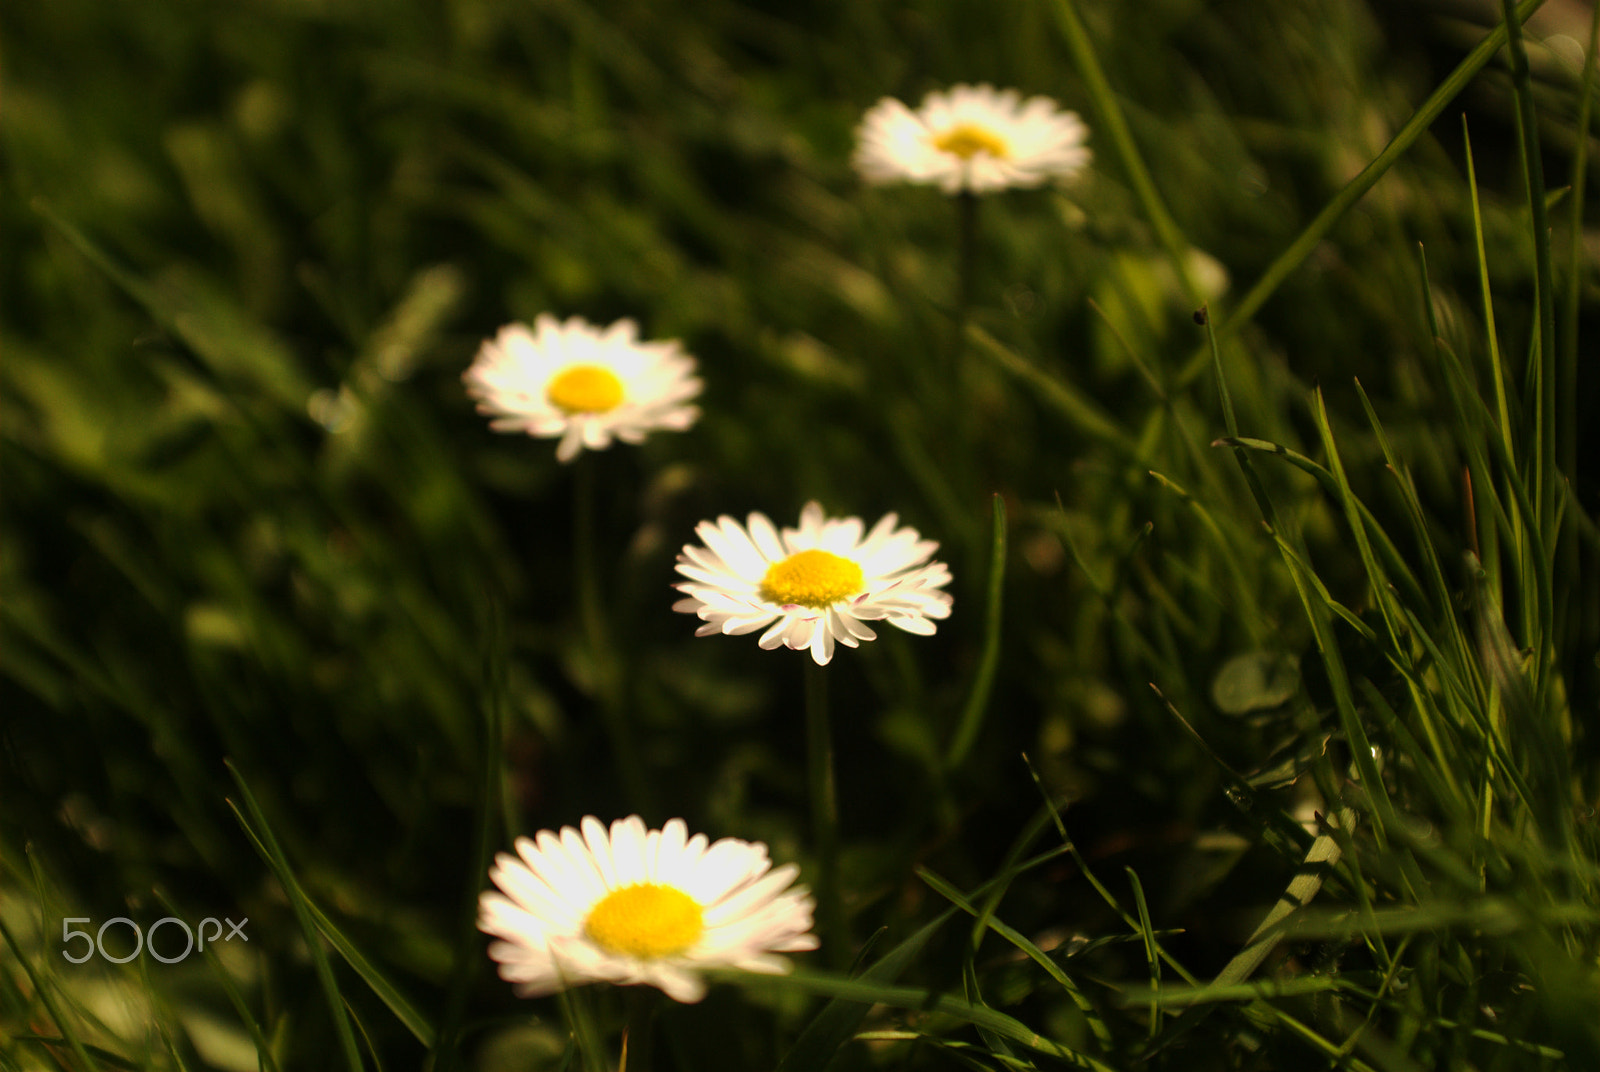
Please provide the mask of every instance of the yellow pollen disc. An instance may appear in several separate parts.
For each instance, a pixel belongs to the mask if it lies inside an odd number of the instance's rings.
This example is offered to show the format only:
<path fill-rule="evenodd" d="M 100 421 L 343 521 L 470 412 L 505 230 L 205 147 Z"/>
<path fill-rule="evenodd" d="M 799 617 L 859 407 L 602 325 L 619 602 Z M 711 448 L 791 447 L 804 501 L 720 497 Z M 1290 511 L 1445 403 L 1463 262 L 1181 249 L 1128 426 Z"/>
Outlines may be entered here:
<path fill-rule="evenodd" d="M 546 398 L 553 405 L 570 414 L 583 413 L 602 413 L 612 410 L 622 401 L 624 392 L 621 380 L 607 368 L 591 365 L 575 365 L 562 371 L 551 380 L 546 391 Z"/>
<path fill-rule="evenodd" d="M 863 574 L 859 564 L 829 552 L 814 549 L 799 552 L 769 567 L 760 586 L 760 596 L 771 603 L 793 604 L 815 609 L 821 609 L 859 592 L 863 585 Z"/>
<path fill-rule="evenodd" d="M 932 142 L 936 149 L 959 156 L 963 160 L 969 160 L 975 155 L 982 152 L 998 159 L 1005 159 L 1010 155 L 1006 143 L 994 133 L 973 124 L 959 124 L 938 135 Z"/>
<path fill-rule="evenodd" d="M 678 888 L 652 883 L 642 883 L 614 890 L 596 904 L 586 920 L 585 929 L 590 939 L 609 952 L 641 959 L 653 959 L 675 955 L 692 947 L 703 931 L 703 920 L 701 906 Z"/>

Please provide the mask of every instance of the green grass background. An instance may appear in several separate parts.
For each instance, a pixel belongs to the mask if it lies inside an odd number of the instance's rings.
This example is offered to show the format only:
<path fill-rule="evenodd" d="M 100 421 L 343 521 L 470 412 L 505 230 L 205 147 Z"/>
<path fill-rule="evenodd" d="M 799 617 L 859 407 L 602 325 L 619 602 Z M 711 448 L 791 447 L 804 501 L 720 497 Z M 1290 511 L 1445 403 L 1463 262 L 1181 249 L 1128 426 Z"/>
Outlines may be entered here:
<path fill-rule="evenodd" d="M 1596 264 L 1592 8 L 1550 1 L 1508 48 L 1468 55 L 1507 15 L 1497 6 L 1325 2 L 699 3 L 425 0 L 55 1 L 0 12 L 0 496 L 0 922 L 0 1068 L 610 1068 L 629 1007 L 609 989 L 526 1003 L 496 978 L 471 922 L 488 855 L 522 832 L 631 813 L 765 842 L 812 877 L 801 655 L 713 637 L 671 611 L 674 555 L 701 519 L 760 510 L 789 525 L 807 498 L 870 521 L 891 510 L 943 545 L 956 609 L 934 639 L 889 634 L 829 666 L 849 921 L 791 980 L 717 986 L 702 1006 L 660 1006 L 630 1068 L 761 1068 L 1584 1069 L 1600 1066 L 1596 828 L 1600 629 L 1595 412 Z M 647 336 L 681 338 L 707 381 L 697 427 L 583 459 L 596 501 L 594 539 L 575 547 L 575 470 L 555 463 L 553 443 L 489 433 L 459 383 L 482 338 L 538 313 L 638 319 Z M 1075 185 L 983 200 L 969 309 L 960 308 L 956 204 L 929 188 L 863 188 L 848 167 L 855 122 L 876 99 L 976 80 L 1052 96 L 1090 123 L 1096 166 Z M 250 943 L 171 965 L 62 961 L 61 919 L 249 917 Z M 624 721 L 650 785 L 621 777 L 611 734 Z M 578 612 L 586 560 L 602 598 L 604 645 Z M 1256 930 L 1279 898 L 1306 904 L 1273 930 Z"/>

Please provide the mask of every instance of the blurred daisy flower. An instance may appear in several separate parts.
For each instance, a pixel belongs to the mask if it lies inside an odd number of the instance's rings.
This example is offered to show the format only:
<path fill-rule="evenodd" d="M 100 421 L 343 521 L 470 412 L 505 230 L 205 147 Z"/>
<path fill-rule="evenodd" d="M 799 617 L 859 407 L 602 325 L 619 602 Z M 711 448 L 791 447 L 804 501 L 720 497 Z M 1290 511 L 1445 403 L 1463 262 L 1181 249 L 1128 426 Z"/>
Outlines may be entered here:
<path fill-rule="evenodd" d="M 494 339 L 485 341 L 463 379 L 480 412 L 490 416 L 493 430 L 560 439 L 556 458 L 568 463 L 583 449 L 607 449 L 614 437 L 630 444 L 640 443 L 652 430 L 687 430 L 700 415 L 697 407 L 689 403 L 702 389 L 692 357 L 682 353 L 677 341 L 639 342 L 635 322 L 625 318 L 603 329 L 577 317 L 562 322 L 543 314 L 536 319 L 533 330 L 518 322 L 503 327 Z"/>
<path fill-rule="evenodd" d="M 500 940 L 489 945 L 489 956 L 499 963 L 499 973 L 523 997 L 541 996 L 591 982 L 653 985 L 681 1003 L 699 1002 L 706 992 L 701 970 L 725 967 L 775 975 L 789 971 L 789 960 L 775 954 L 815 949 L 812 899 L 804 886 L 792 886 L 799 868 L 793 863 L 773 868 L 765 845 L 726 837 L 711 844 L 702 833 L 690 838 L 681 818 L 649 832 L 638 815 L 612 822 L 609 830 L 591 815 L 574 828 L 516 839 L 517 855 L 501 853 L 488 874 L 500 891 L 481 894 L 478 928 Z"/>
<path fill-rule="evenodd" d="M 988 84 L 962 85 L 928 93 L 916 112 L 899 100 L 885 97 L 868 110 L 859 126 L 853 165 L 866 181 L 876 184 L 900 183 L 937 184 L 946 193 L 981 193 L 1013 187 L 1036 187 L 1052 179 L 1071 177 L 1088 165 L 1092 152 L 1084 145 L 1089 131 L 1074 112 L 1058 110 L 1055 102 L 1039 95 L 1024 101 L 1014 89 L 998 91 Z"/>
<path fill-rule="evenodd" d="M 934 619 L 948 618 L 953 597 L 939 589 L 953 579 L 945 563 L 928 560 L 939 545 L 910 528 L 897 528 L 897 514 L 887 514 L 865 536 L 861 518 L 826 519 L 820 504 L 811 501 L 801 511 L 799 528 L 779 531 L 763 513 L 751 513 L 746 527 L 725 515 L 695 528 L 704 546 L 685 545 L 675 568 L 690 580 L 675 586 L 688 597 L 673 604 L 676 611 L 695 614 L 704 622 L 695 635 L 744 634 L 765 628 L 758 645 L 769 650 L 785 645 L 794 650 L 809 650 L 817 665 L 826 665 L 832 658 L 836 641 L 852 648 L 877 636 L 864 622 L 881 620 L 918 636 L 935 633 Z"/>

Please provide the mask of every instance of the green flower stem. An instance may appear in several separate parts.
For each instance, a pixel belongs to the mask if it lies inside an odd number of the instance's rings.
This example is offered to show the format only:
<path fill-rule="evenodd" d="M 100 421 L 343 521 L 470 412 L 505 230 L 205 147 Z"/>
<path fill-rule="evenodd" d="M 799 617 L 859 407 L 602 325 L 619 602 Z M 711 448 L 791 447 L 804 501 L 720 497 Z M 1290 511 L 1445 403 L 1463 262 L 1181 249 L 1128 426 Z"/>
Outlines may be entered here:
<path fill-rule="evenodd" d="M 935 445 L 938 466 L 944 473 L 944 484 L 958 489 L 971 486 L 976 478 L 971 459 L 960 451 L 951 449 L 952 444 L 976 442 L 983 434 L 982 407 L 972 404 L 984 394 L 981 387 L 982 371 L 971 358 L 968 336 L 976 300 L 980 239 L 979 196 L 969 190 L 963 190 L 955 197 L 957 212 L 958 280 L 946 383 L 955 385 L 955 391 L 945 391 L 936 414 L 945 431 L 941 435 L 953 432 L 948 443 Z M 974 525 L 963 523 L 958 530 L 970 549 L 978 538 Z M 963 522 L 968 518 L 964 506 L 960 512 Z M 965 500 L 965 494 L 957 491 L 957 500 Z"/>
<path fill-rule="evenodd" d="M 817 882 L 818 923 L 830 962 L 838 968 L 848 964 L 850 948 L 841 901 L 838 870 L 839 847 L 838 816 L 825 670 L 806 655 L 805 698 L 808 748 L 808 786 L 812 817 L 812 831 L 819 863 Z"/>
<path fill-rule="evenodd" d="M 593 687 L 631 807 L 646 816 L 656 816 L 655 801 L 648 773 L 638 746 L 638 736 L 628 716 L 621 669 L 616 653 L 610 642 L 595 551 L 596 477 L 597 459 L 586 452 L 575 463 L 574 545 L 580 614 L 588 646 Z"/>
<path fill-rule="evenodd" d="M 978 225 L 979 200 L 971 190 L 964 190 L 957 195 L 958 227 L 959 286 L 954 347 L 958 354 L 964 347 L 965 326 L 974 303 L 977 269 Z"/>
<path fill-rule="evenodd" d="M 558 993 L 557 998 L 572 1041 L 577 1051 L 578 1065 L 582 1072 L 608 1072 L 612 1068 L 607 1050 L 600 1037 L 590 1003 L 594 999 L 582 988 L 569 988 Z"/>
<path fill-rule="evenodd" d="M 979 238 L 979 198 L 971 190 L 964 190 L 956 196 L 958 239 L 958 286 L 951 344 L 950 382 L 961 385 L 956 400 L 970 397 L 972 371 L 966 366 L 967 330 L 975 302 Z M 958 427 L 970 429 L 970 410 L 958 401 L 956 409 L 947 416 L 958 423 Z"/>
<path fill-rule="evenodd" d="M 945 769 L 954 770 L 963 763 L 977 739 L 992 690 L 1000 655 L 1000 636 L 1007 542 L 1006 510 L 1003 497 L 997 492 L 992 497 L 992 539 L 984 642 L 977 671 L 954 736 L 945 757 Z"/>

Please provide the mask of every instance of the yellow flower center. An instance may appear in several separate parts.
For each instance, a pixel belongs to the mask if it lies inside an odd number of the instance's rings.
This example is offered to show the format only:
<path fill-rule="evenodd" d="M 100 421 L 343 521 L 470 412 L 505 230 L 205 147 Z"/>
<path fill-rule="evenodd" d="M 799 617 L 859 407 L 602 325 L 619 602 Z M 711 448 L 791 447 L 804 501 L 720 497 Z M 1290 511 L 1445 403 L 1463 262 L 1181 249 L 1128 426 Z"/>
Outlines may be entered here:
<path fill-rule="evenodd" d="M 597 903 L 584 923 L 587 934 L 597 945 L 612 953 L 642 959 L 653 959 L 675 955 L 693 946 L 704 930 L 701 906 L 685 893 L 674 887 L 651 883 L 642 883 L 614 890 Z"/>
<path fill-rule="evenodd" d="M 546 391 L 546 398 L 553 405 L 570 414 L 608 412 L 622 401 L 624 393 L 622 382 L 613 372 L 603 367 L 592 365 L 574 365 L 562 371 L 551 380 Z"/>
<path fill-rule="evenodd" d="M 936 149 L 959 156 L 964 161 L 981 152 L 999 159 L 1006 159 L 1009 155 L 1008 147 L 1000 137 L 988 130 L 972 124 L 959 124 L 938 135 L 932 142 Z"/>
<path fill-rule="evenodd" d="M 863 572 L 857 563 L 828 552 L 814 549 L 799 552 L 769 567 L 760 585 L 760 596 L 769 602 L 786 605 L 793 604 L 815 609 L 826 607 L 860 591 L 863 585 Z"/>

